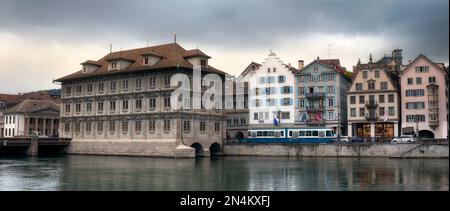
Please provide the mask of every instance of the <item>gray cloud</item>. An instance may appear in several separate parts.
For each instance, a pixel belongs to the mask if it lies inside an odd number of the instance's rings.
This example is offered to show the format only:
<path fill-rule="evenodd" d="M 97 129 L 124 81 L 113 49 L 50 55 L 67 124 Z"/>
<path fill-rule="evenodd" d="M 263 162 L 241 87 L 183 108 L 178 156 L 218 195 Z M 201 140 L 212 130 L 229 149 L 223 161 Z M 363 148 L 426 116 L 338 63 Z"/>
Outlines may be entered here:
<path fill-rule="evenodd" d="M 388 1 L 325 0 L 313 1 L 281 0 L 244 0 L 210 1 L 206 0 L 186 1 L 173 0 L 159 1 L 137 0 L 132 1 L 90 0 L 1 0 L 0 13 L 0 33 L 10 33 L 39 40 L 73 44 L 80 43 L 144 43 L 148 40 L 152 43 L 163 43 L 172 41 L 172 33 L 176 31 L 180 42 L 197 43 L 204 46 L 231 51 L 251 50 L 260 51 L 273 47 L 287 39 L 300 39 L 318 34 L 333 35 L 382 37 L 386 39 L 384 49 L 388 51 L 396 47 L 403 48 L 406 56 L 411 58 L 422 52 L 436 61 L 448 62 L 449 12 L 449 2 L 445 0 L 431 1 Z M 368 54 L 373 49 L 366 49 Z"/>

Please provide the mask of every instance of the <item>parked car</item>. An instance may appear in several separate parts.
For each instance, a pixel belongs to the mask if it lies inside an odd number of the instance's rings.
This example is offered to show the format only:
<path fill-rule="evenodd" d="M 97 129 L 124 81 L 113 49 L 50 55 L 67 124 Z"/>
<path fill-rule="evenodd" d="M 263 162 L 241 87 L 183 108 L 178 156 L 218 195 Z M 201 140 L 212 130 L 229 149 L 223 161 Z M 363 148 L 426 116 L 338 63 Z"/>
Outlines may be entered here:
<path fill-rule="evenodd" d="M 392 139 L 391 143 L 408 143 L 415 142 L 415 138 L 414 137 L 410 135 L 411 136 L 404 136 L 396 137 Z"/>
<path fill-rule="evenodd" d="M 364 143 L 365 141 L 366 140 L 360 137 L 352 137 L 351 140 L 352 143 Z"/>
<path fill-rule="evenodd" d="M 347 136 L 340 136 L 340 138 L 339 142 L 348 143 L 350 142 L 350 138 Z"/>

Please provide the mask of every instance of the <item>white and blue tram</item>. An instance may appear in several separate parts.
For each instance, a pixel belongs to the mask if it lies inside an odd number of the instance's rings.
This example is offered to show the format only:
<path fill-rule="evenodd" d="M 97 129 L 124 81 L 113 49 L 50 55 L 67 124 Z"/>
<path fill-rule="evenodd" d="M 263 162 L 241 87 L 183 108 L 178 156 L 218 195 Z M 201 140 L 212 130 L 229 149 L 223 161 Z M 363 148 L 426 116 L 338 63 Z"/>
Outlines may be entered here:
<path fill-rule="evenodd" d="M 337 137 L 333 129 L 327 128 L 300 128 L 296 129 L 292 128 L 283 128 L 279 129 L 248 129 L 248 138 L 240 140 L 241 142 L 252 143 L 330 143 L 336 141 Z"/>

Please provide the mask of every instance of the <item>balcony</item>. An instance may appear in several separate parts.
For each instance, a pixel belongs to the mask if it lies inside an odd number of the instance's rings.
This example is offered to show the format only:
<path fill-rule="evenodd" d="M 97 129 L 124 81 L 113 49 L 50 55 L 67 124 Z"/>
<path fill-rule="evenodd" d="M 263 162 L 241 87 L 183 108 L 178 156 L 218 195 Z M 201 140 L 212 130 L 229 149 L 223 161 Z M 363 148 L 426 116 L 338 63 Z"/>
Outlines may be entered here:
<path fill-rule="evenodd" d="M 375 100 L 369 100 L 368 102 L 367 100 L 365 104 L 367 108 L 377 108 L 378 106 L 378 102 Z"/>
<path fill-rule="evenodd" d="M 430 120 L 429 122 L 429 126 L 434 129 L 435 128 L 439 125 L 439 120 Z"/>
<path fill-rule="evenodd" d="M 325 92 L 317 92 L 313 93 L 306 93 L 306 98 L 316 99 L 319 98 L 324 98 L 325 96 Z"/>
<path fill-rule="evenodd" d="M 310 120 L 311 121 L 307 121 L 307 125 L 310 126 L 325 126 L 326 122 L 325 120 L 320 121 Z"/>
<path fill-rule="evenodd" d="M 369 121 L 377 121 L 378 119 L 378 114 L 374 113 L 366 113 L 366 119 Z"/>
<path fill-rule="evenodd" d="M 307 112 L 313 113 L 322 112 L 324 111 L 324 107 L 322 106 L 311 106 L 313 107 L 307 106 L 306 109 Z"/>

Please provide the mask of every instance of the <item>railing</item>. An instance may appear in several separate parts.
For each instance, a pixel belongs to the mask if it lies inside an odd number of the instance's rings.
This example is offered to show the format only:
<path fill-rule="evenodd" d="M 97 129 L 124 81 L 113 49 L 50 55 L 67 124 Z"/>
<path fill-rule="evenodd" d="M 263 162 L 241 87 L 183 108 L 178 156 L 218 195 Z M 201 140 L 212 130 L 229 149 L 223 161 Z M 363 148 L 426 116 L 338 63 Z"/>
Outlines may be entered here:
<path fill-rule="evenodd" d="M 314 93 L 306 93 L 306 97 L 309 98 L 324 98 L 325 96 L 325 92 L 316 92 Z"/>
<path fill-rule="evenodd" d="M 320 121 L 307 121 L 307 125 L 310 126 L 324 126 L 326 123 L 326 121 L 324 120 Z"/>
<path fill-rule="evenodd" d="M 322 112 L 324 109 L 324 107 L 322 106 L 315 107 L 311 107 L 307 106 L 306 109 L 307 112 L 311 112 L 315 113 L 318 112 Z"/>
<path fill-rule="evenodd" d="M 369 121 L 374 121 L 378 120 L 378 115 L 375 113 L 367 113 L 366 115 L 366 119 Z"/>
<path fill-rule="evenodd" d="M 368 100 L 370 101 L 366 101 L 365 105 L 367 106 L 365 107 L 371 108 L 375 108 L 379 105 L 378 104 L 376 100 Z"/>

